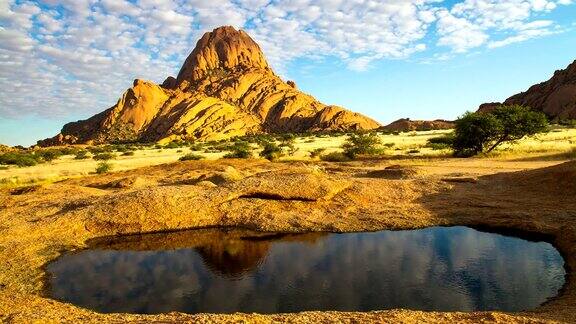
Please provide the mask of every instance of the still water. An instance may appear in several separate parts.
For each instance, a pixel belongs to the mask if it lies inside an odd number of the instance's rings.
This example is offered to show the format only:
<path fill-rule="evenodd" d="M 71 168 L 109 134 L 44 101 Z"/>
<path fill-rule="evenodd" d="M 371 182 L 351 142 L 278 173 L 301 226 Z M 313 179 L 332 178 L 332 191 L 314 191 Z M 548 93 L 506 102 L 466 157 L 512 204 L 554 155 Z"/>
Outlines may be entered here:
<path fill-rule="evenodd" d="M 362 311 L 402 308 L 417 310 L 458 311 L 489 310 L 517 311 L 534 308 L 556 295 L 564 283 L 564 260 L 551 244 L 482 232 L 466 227 L 432 227 L 419 230 L 340 234 L 321 233 L 290 235 L 216 229 L 132 236 L 91 243 L 90 249 L 64 255 L 46 267 L 49 274 L 48 294 L 53 298 L 102 312 L 159 313 L 172 311 L 225 313 L 238 312 L 252 312 L 267 313 L 321 310 Z"/>

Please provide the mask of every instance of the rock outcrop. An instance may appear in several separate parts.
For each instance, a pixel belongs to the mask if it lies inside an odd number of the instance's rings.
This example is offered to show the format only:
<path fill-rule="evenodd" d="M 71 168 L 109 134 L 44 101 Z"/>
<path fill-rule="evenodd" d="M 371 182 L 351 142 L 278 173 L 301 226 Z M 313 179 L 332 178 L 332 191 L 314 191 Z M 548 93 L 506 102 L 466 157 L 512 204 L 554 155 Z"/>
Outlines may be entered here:
<path fill-rule="evenodd" d="M 300 92 L 293 81 L 285 82 L 272 71 L 258 45 L 242 30 L 238 31 L 231 27 L 221 27 L 203 35 L 175 78 L 170 76 L 160 85 L 141 80 L 135 80 L 133 86 L 124 93 L 116 105 L 86 120 L 66 124 L 58 136 L 38 142 L 41 146 L 81 143 L 101 143 L 131 141 L 151 141 L 185 139 L 202 139 L 215 140 L 248 134 L 334 130 L 372 129 L 380 126 L 375 120 L 339 107 L 322 104 L 310 95 Z"/>
<path fill-rule="evenodd" d="M 439 119 L 431 121 L 425 120 L 411 120 L 408 118 L 402 118 L 404 119 L 399 119 L 385 126 L 383 126 L 379 129 L 386 131 L 416 131 L 437 130 L 450 129 L 454 128 L 454 123 L 450 121 L 444 120 Z"/>
<path fill-rule="evenodd" d="M 510 105 L 517 104 L 529 107 L 535 110 L 542 111 L 549 117 L 553 119 L 576 119 L 576 60 L 565 69 L 556 71 L 551 79 L 531 87 L 526 91 L 515 95 L 507 99 L 502 103 L 489 103 L 483 104 L 479 107 L 479 111 L 489 111 L 501 105 Z"/>

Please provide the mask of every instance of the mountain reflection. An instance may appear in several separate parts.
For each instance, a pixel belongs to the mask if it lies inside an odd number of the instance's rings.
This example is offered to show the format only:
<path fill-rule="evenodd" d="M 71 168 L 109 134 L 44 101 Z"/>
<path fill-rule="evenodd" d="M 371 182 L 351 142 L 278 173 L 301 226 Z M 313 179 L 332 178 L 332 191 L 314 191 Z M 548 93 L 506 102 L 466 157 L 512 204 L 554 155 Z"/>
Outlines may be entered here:
<path fill-rule="evenodd" d="M 173 311 L 194 312 L 291 312 L 307 310 L 337 310 L 360 311 L 395 308 L 447 311 L 498 310 L 515 311 L 533 308 L 555 295 L 564 283 L 563 259 L 550 244 L 480 232 L 464 227 L 452 227 L 404 231 L 386 231 L 371 233 L 286 235 L 212 229 L 164 234 L 141 235 L 93 242 L 90 250 L 65 255 L 48 266 L 50 295 L 54 298 L 103 312 L 157 313 Z"/>

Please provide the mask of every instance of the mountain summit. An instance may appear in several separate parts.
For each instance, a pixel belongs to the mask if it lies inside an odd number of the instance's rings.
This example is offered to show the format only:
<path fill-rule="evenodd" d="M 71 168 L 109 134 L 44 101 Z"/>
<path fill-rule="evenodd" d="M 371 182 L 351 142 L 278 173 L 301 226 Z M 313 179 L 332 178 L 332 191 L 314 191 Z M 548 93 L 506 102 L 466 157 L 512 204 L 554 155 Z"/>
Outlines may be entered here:
<path fill-rule="evenodd" d="M 100 143 L 134 141 L 167 141 L 181 139 L 198 139 L 215 140 L 248 134 L 337 130 L 352 130 L 373 129 L 380 126 L 376 121 L 340 107 L 324 105 L 311 96 L 300 92 L 293 81 L 285 82 L 272 71 L 257 43 L 244 31 L 225 26 L 204 34 L 184 63 L 177 77 L 169 77 L 160 85 L 137 79 L 114 106 L 88 119 L 66 124 L 58 136 L 37 142 L 42 146 L 81 143 Z"/>
<path fill-rule="evenodd" d="M 555 71 L 554 75 L 547 81 L 534 85 L 524 92 L 512 96 L 504 101 L 503 105 L 508 105 L 519 104 L 543 112 L 549 117 L 553 119 L 576 119 L 576 60 L 565 69 Z M 503 103 L 486 103 L 479 106 L 479 111 L 490 111 Z"/>

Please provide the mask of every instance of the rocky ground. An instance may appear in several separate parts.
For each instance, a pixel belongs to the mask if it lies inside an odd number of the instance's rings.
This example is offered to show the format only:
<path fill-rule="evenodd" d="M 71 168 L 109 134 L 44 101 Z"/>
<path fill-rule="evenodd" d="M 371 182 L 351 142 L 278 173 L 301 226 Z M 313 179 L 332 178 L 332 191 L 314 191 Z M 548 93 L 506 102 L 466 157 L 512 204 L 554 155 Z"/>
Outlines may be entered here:
<path fill-rule="evenodd" d="M 576 276 L 570 271 L 576 264 L 576 161 L 525 171 L 498 173 L 496 168 L 481 175 L 458 169 L 437 170 L 431 162 L 428 166 L 393 165 L 391 161 L 375 160 L 336 164 L 316 162 L 271 163 L 260 160 L 221 160 L 217 161 L 191 161 L 68 180 L 49 185 L 0 190 L 0 321 L 11 322 L 32 321 L 79 322 L 155 321 L 226 322 L 423 322 L 573 322 L 576 314 Z M 560 296 L 533 311 L 521 313 L 482 312 L 468 313 L 448 313 L 393 310 L 363 313 L 355 312 L 311 312 L 273 315 L 241 314 L 222 315 L 173 313 L 161 315 L 101 314 L 43 297 L 44 266 L 65 251 L 84 248 L 87 239 L 100 236 L 218 226 L 238 226 L 255 230 L 293 232 L 328 231 L 336 232 L 418 228 L 432 225 L 466 225 L 545 238 L 554 244 L 564 256 L 568 270 L 567 284 Z"/>

